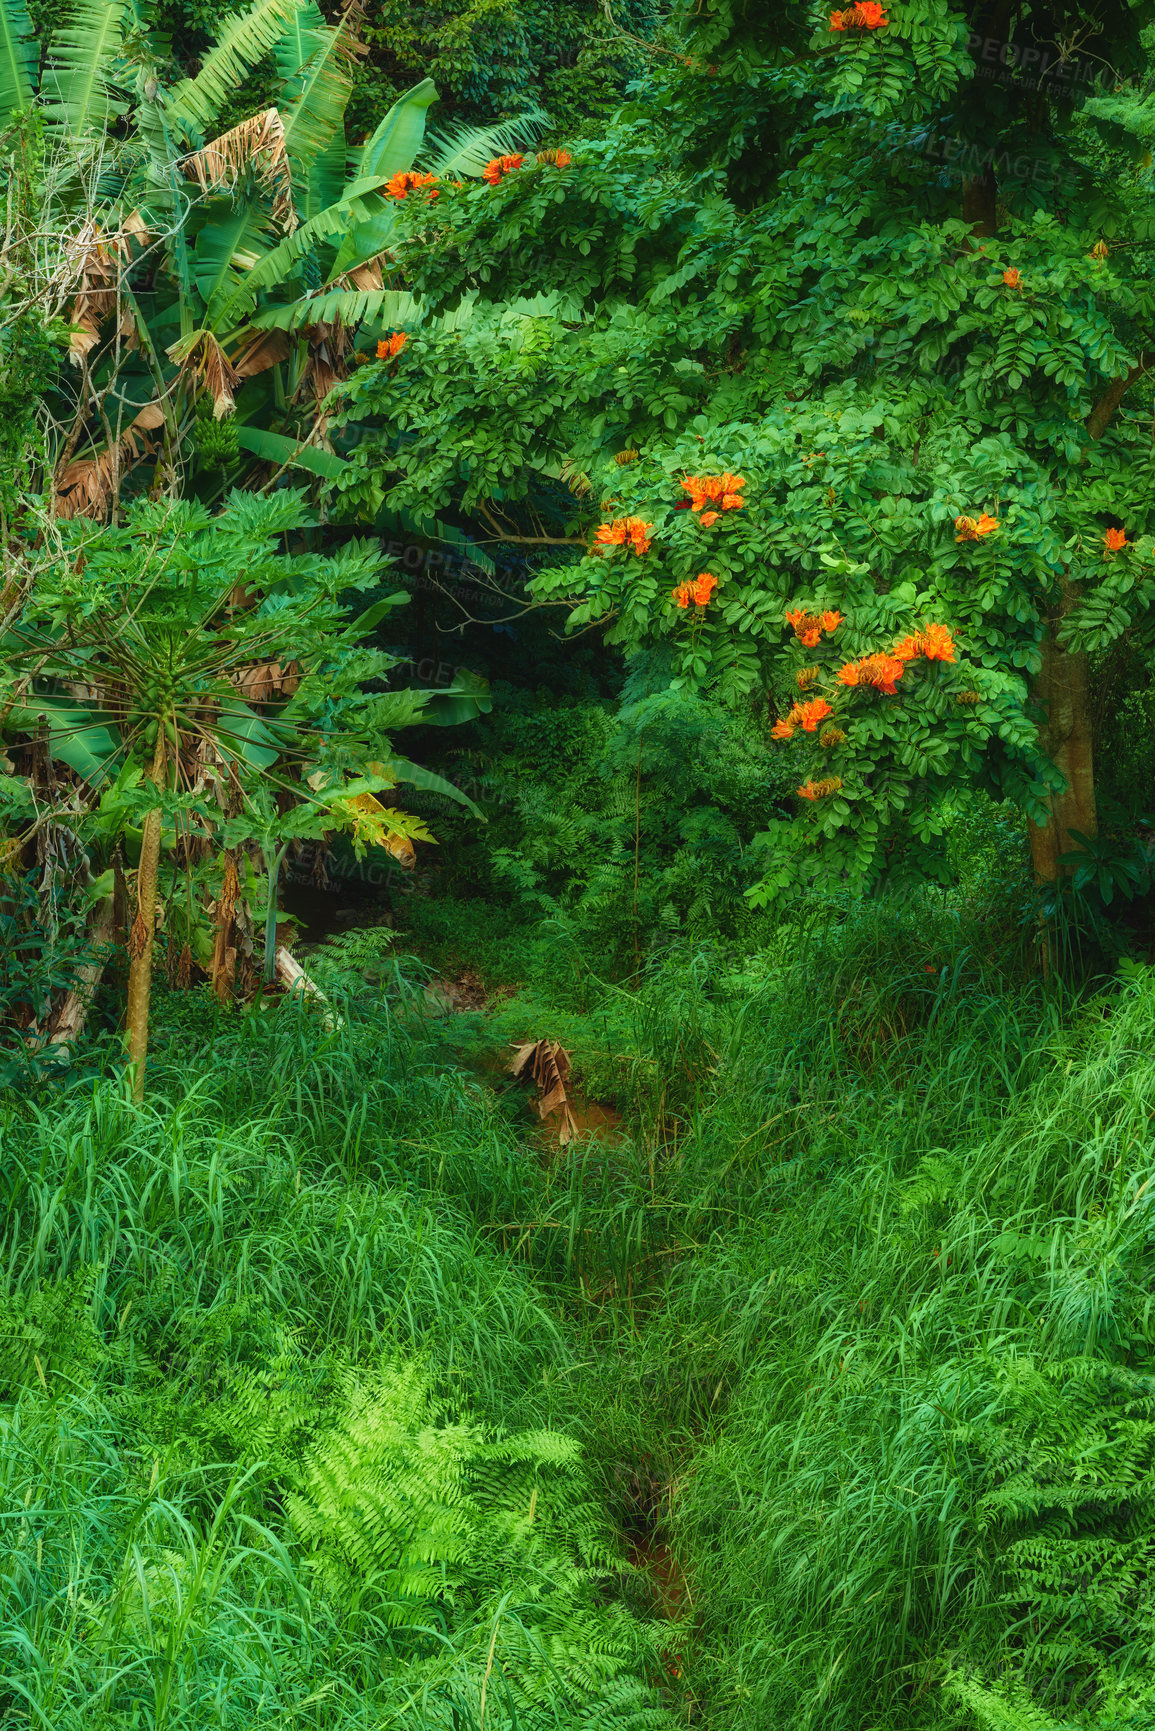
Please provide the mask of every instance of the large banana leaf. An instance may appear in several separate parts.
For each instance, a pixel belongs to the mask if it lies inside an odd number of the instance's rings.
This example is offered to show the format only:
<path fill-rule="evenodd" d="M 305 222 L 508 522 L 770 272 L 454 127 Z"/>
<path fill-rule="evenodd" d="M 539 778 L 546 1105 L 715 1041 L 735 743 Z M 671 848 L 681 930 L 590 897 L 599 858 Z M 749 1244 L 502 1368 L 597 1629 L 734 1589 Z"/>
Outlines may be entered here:
<path fill-rule="evenodd" d="M 314 53 L 317 45 L 316 31 L 326 28 L 325 19 L 315 0 L 302 0 L 278 40 L 274 52 L 278 78 L 290 101 L 300 92 L 292 85 Z M 278 106 L 284 106 L 283 99 Z"/>
<path fill-rule="evenodd" d="M 0 125 L 6 124 L 12 112 L 29 104 L 36 89 L 39 52 L 30 16 L 23 0 L 0 0 Z"/>
<path fill-rule="evenodd" d="M 276 58 L 284 89 L 282 119 L 298 214 L 306 219 L 319 213 L 340 196 L 345 174 L 345 145 L 343 117 L 353 87 L 348 68 L 348 41 L 345 26 L 327 27 L 312 0 L 307 0 L 278 44 Z"/>
<path fill-rule="evenodd" d="M 459 725 L 491 711 L 493 701 L 488 681 L 464 668 L 457 672 L 452 685 L 447 688 L 424 693 L 426 700 L 420 719 L 424 723 L 441 726 Z"/>
<path fill-rule="evenodd" d="M 378 173 L 387 178 L 397 173 L 411 169 L 424 138 L 427 110 L 439 95 L 432 79 L 426 79 L 398 99 L 380 122 L 363 149 L 358 169 L 359 176 Z"/>
<path fill-rule="evenodd" d="M 111 120 L 128 112 L 128 103 L 112 96 L 112 76 L 122 43 L 125 0 L 79 0 L 67 23 L 54 32 L 50 44 L 41 89 L 49 130 L 74 142 L 90 134 L 104 134 Z"/>
<path fill-rule="evenodd" d="M 307 220 L 321 213 L 340 197 L 346 174 L 348 151 L 343 121 L 337 128 L 325 149 L 317 154 L 309 165 L 307 181 L 296 188 L 298 199 L 298 213 L 302 220 Z"/>
<path fill-rule="evenodd" d="M 239 446 L 262 460 L 282 466 L 290 464 L 303 468 L 326 479 L 337 479 L 351 467 L 345 460 L 330 452 L 304 445 L 299 441 L 257 427 L 238 425 L 236 431 Z"/>
<path fill-rule="evenodd" d="M 252 767 L 269 768 L 276 762 L 282 751 L 275 736 L 256 713 L 247 704 L 229 699 L 222 704 L 215 721 L 214 732 L 226 759 L 231 753 Z"/>
<path fill-rule="evenodd" d="M 47 723 L 49 752 L 88 781 L 98 783 L 110 777 L 117 769 L 123 747 L 120 733 L 112 717 L 92 708 L 78 707 L 73 701 L 50 695 L 37 695 L 24 704 L 15 706 L 8 715 L 7 724 L 16 731 L 36 734 L 42 723 Z"/>
<path fill-rule="evenodd" d="M 414 328 L 421 320 L 421 304 L 406 292 L 383 289 L 378 290 L 333 290 L 314 296 L 303 297 L 289 305 L 265 308 L 249 322 L 252 328 L 274 328 L 293 330 L 316 323 L 331 323 L 339 317 L 348 328 L 369 319 L 379 320 L 393 328 Z"/>
<path fill-rule="evenodd" d="M 394 210 L 393 202 L 380 195 L 381 178 L 376 175 L 357 179 L 348 186 L 340 201 L 304 223 L 293 233 L 263 255 L 259 263 L 240 280 L 229 298 L 221 302 L 217 310 L 217 328 L 223 336 L 235 333 L 236 328 L 255 304 L 260 290 L 279 285 L 291 277 L 306 257 L 334 236 L 345 232 L 351 221 L 383 209 Z"/>
<path fill-rule="evenodd" d="M 301 0 L 258 0 L 247 12 L 227 16 L 218 27 L 213 44 L 195 77 L 183 79 L 168 93 L 166 108 L 170 126 L 184 125 L 191 132 L 205 135 L 230 93 L 238 87 L 251 69 L 272 53 L 301 4 Z"/>
<path fill-rule="evenodd" d="M 261 256 L 267 251 L 267 233 L 270 222 L 269 213 L 259 202 L 212 200 L 206 208 L 206 220 L 197 237 L 194 255 L 194 267 L 197 287 L 207 304 L 206 323 L 215 332 L 221 328 L 222 309 L 229 305 L 237 289 L 251 272 L 233 261 L 237 255 Z"/>
<path fill-rule="evenodd" d="M 491 576 L 496 575 L 496 566 L 492 558 L 473 542 L 467 534 L 456 526 L 436 517 L 423 517 L 405 510 L 383 508 L 375 515 L 374 526 L 379 533 L 386 534 L 400 533 L 418 536 L 422 539 L 458 547 L 467 555 L 471 563 Z"/>
<path fill-rule="evenodd" d="M 408 782 L 424 790 L 441 794 L 464 806 L 475 816 L 483 820 L 485 815 L 472 799 L 450 782 L 434 773 L 404 758 L 390 755 L 389 768 L 399 780 Z"/>
<path fill-rule="evenodd" d="M 388 178 L 399 172 L 411 169 L 424 137 L 427 110 L 438 94 L 434 82 L 427 78 L 399 99 L 385 116 L 364 148 L 359 166 L 359 178 L 375 172 Z M 350 228 L 333 268 L 332 275 L 337 276 L 376 256 L 386 246 L 394 219 L 392 210 Z"/>

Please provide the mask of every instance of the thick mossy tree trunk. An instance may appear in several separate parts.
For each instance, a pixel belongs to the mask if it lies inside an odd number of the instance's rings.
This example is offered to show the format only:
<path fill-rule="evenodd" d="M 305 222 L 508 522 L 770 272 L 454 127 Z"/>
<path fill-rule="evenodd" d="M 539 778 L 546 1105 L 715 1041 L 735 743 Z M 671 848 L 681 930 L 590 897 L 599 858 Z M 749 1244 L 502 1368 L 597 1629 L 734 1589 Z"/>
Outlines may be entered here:
<path fill-rule="evenodd" d="M 158 873 L 163 819 L 159 805 L 145 816 L 137 881 L 137 909 L 129 940 L 130 965 L 127 996 L 126 1042 L 134 1099 L 143 1099 L 148 1041 L 152 962 L 154 945 Z M 166 772 L 166 743 L 163 722 L 158 728 L 157 743 L 148 776 L 159 789 L 164 786 Z"/>
<path fill-rule="evenodd" d="M 1071 832 L 1094 838 L 1097 828 L 1092 721 L 1088 689 L 1088 659 L 1086 653 L 1066 650 L 1058 640 L 1062 619 L 1074 609 L 1079 599 L 1078 588 L 1064 576 L 1056 603 L 1048 610 L 1041 665 L 1034 692 L 1044 712 L 1040 743 L 1067 783 L 1064 789 L 1051 794 L 1047 824 L 1029 824 L 1031 854 L 1036 880 L 1040 885 L 1056 883 L 1065 872 L 1059 856 L 1079 850 Z"/>

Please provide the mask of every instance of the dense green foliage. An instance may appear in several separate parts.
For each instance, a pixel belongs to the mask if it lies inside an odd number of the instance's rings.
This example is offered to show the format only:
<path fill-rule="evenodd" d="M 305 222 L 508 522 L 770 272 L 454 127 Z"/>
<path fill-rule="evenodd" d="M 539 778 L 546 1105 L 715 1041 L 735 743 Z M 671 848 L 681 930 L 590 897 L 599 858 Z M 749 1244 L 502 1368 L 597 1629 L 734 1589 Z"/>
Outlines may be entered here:
<path fill-rule="evenodd" d="M 97 1690 L 106 1723 L 242 1724 L 258 1703 L 322 1727 L 376 1723 L 409 1699 L 421 1725 L 471 1723 L 487 1676 L 487 1724 L 660 1725 L 688 1710 L 710 1726 L 1049 1727 L 1143 1726 L 1155 1686 L 1145 1645 L 1153 1430 L 1146 1137 L 1154 993 L 1143 968 L 1086 1009 L 1014 983 L 982 928 L 928 904 L 906 915 L 834 909 L 754 950 L 681 952 L 623 994 L 494 923 L 449 920 L 444 952 L 498 953 L 531 983 L 488 1015 L 433 1021 L 405 966 L 368 967 L 373 945 L 343 941 L 313 964 L 330 991 L 345 989 L 339 1029 L 293 1006 L 224 1019 L 175 996 L 161 1004 L 156 1110 L 131 1108 L 110 1082 L 4 1108 L 6 1279 L 2 1328 L 6 1714 L 15 1722 L 77 1723 Z M 487 1052 L 548 1025 L 572 1043 L 584 1080 L 625 1112 L 625 1142 L 582 1142 L 562 1163 L 529 1158 L 521 1099 L 479 1078 Z M 674 1539 L 693 1612 L 675 1636 L 655 1624 L 604 1512 L 628 1530 Z M 677 1644 L 681 1677 L 663 1685 L 659 1651 Z"/>
<path fill-rule="evenodd" d="M 761 26 L 734 8 L 679 16 L 689 54 L 561 166 L 540 154 L 490 188 L 445 189 L 435 216 L 406 207 L 399 255 L 424 314 L 399 363 L 359 370 L 346 391 L 358 443 L 344 495 L 367 509 L 386 480 L 388 504 L 478 516 L 530 545 L 543 526 L 568 550 L 531 582 L 532 595 L 626 650 L 661 647 L 674 683 L 720 693 L 765 693 L 793 730 L 806 803 L 768 836 L 776 856 L 760 893 L 770 899 L 815 876 L 866 883 L 942 874 L 947 789 L 978 782 L 1060 830 L 1053 853 L 1084 846 L 1094 831 L 1094 808 L 1048 818 L 1068 776 L 1037 702 L 1049 665 L 1127 640 L 1149 652 L 1152 569 L 1148 440 L 1141 354 L 1150 321 L 1150 186 L 1143 103 L 1132 89 L 1094 97 L 1084 71 L 1031 96 L 1026 67 L 1053 23 L 1023 7 L 1010 52 L 998 19 L 962 18 L 931 2 L 895 8 L 884 27 L 845 35 L 787 8 Z M 1139 65 L 1143 7 L 1104 20 L 1098 41 L 1121 70 Z M 789 715 L 801 679 L 831 725 L 808 736 Z M 870 661 L 906 642 L 900 688 Z M 790 615 L 840 620 L 814 643 Z M 686 592 L 707 568 L 714 585 L 691 605 Z M 918 647 L 929 627 L 947 633 L 929 658 Z M 713 511 L 704 513 L 698 477 L 714 478 Z"/>
<path fill-rule="evenodd" d="M 1155 1723 L 1155 1311 L 1151 1297 L 1155 564 L 1152 506 L 1152 3 L 821 7 L 725 0 L 433 0 L 324 11 L 312 0 L 80 0 L 59 19 L 38 0 L 0 0 L 0 157 L 7 174 L 0 291 L 0 1722 L 51 1731 L 384 1731 L 1151 1731 Z"/>

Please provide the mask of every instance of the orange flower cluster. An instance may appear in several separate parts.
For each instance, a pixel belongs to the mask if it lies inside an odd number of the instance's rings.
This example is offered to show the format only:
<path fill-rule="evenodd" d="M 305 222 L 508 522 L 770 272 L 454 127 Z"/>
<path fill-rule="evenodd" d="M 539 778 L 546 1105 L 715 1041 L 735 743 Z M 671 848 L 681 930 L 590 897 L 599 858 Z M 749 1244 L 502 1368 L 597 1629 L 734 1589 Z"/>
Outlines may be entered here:
<path fill-rule="evenodd" d="M 977 518 L 964 515 L 955 519 L 956 542 L 977 541 L 994 532 L 1000 527 L 999 519 L 984 512 Z"/>
<path fill-rule="evenodd" d="M 1020 289 L 1022 283 L 1021 274 L 1017 268 L 1012 267 L 1004 270 L 1002 278 L 1004 284 L 1012 289 Z"/>
<path fill-rule="evenodd" d="M 948 627 L 932 623 L 923 632 L 906 636 L 890 649 L 847 664 L 835 675 L 839 683 L 851 688 L 869 685 L 887 695 L 895 695 L 897 682 L 903 677 L 907 663 L 921 655 L 932 661 L 954 662 L 955 646 Z"/>
<path fill-rule="evenodd" d="M 687 608 L 691 602 L 701 607 L 708 605 L 718 580 L 709 572 L 699 573 L 695 580 L 686 580 L 672 592 L 672 599 L 681 610 Z"/>
<path fill-rule="evenodd" d="M 896 681 L 902 678 L 906 663 L 892 653 L 882 652 L 844 665 L 835 676 L 840 683 L 849 687 L 868 685 L 888 695 L 896 694 Z"/>
<path fill-rule="evenodd" d="M 876 0 L 859 0 L 859 3 L 840 11 L 832 12 L 830 19 L 830 30 L 840 32 L 849 29 L 875 30 L 884 27 L 890 22 L 884 13 L 884 6 Z"/>
<path fill-rule="evenodd" d="M 504 176 L 520 168 L 524 160 L 524 154 L 511 154 L 492 159 L 488 162 L 482 172 L 482 177 L 492 186 L 498 185 Z"/>
<path fill-rule="evenodd" d="M 1116 529 L 1108 529 L 1103 536 L 1105 552 L 1104 556 L 1115 553 L 1130 545 L 1124 530 Z"/>
<path fill-rule="evenodd" d="M 804 647 L 812 648 L 817 646 L 823 633 L 832 634 L 844 620 L 840 612 L 828 610 L 819 615 L 812 615 L 800 609 L 786 613 L 786 620 L 793 628 L 795 635 Z"/>
<path fill-rule="evenodd" d="M 405 198 L 409 192 L 436 185 L 437 176 L 433 174 L 422 174 L 410 171 L 400 171 L 392 176 L 387 182 L 384 189 L 386 196 L 399 199 Z M 438 195 L 438 191 L 432 191 L 429 196 L 435 199 Z"/>
<path fill-rule="evenodd" d="M 785 719 L 777 721 L 771 731 L 771 736 L 778 739 L 787 739 L 792 737 L 797 727 L 801 726 L 804 731 L 812 733 L 816 731 L 820 722 L 834 713 L 832 707 L 824 698 L 818 697 L 805 702 L 795 702 Z"/>
<path fill-rule="evenodd" d="M 841 789 L 843 785 L 841 778 L 834 776 L 817 780 L 809 780 L 795 791 L 800 797 L 810 800 L 816 800 L 830 795 Z"/>
<path fill-rule="evenodd" d="M 701 522 L 707 527 L 717 520 L 718 511 L 703 512 L 703 507 L 709 503 L 717 503 L 722 511 L 742 508 L 745 503 L 740 491 L 745 485 L 745 478 L 728 473 L 718 477 L 687 476 L 680 485 L 691 495 L 691 508 L 696 513 L 702 513 Z"/>
<path fill-rule="evenodd" d="M 954 662 L 954 643 L 948 628 L 938 623 L 926 626 L 924 631 L 906 636 L 890 650 L 889 654 L 904 662 L 912 660 L 921 655 L 930 661 Z"/>
<path fill-rule="evenodd" d="M 541 163 L 550 163 L 560 168 L 568 167 L 572 161 L 571 153 L 566 149 L 551 149 L 536 152 L 536 162 Z"/>
<path fill-rule="evenodd" d="M 629 545 L 638 556 L 647 552 L 651 544 L 649 532 L 654 525 L 631 515 L 600 526 L 595 533 L 593 551 L 598 552 L 602 546 Z"/>
<path fill-rule="evenodd" d="M 407 342 L 407 335 L 403 332 L 394 332 L 386 339 L 378 341 L 376 352 L 378 360 L 391 358 L 397 355 Z"/>

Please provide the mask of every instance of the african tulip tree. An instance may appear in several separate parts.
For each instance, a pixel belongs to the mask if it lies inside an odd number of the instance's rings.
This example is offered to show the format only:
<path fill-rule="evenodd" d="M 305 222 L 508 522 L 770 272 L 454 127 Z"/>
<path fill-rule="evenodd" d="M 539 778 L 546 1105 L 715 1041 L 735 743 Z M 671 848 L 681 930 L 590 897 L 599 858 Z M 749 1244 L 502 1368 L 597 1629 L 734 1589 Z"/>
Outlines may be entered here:
<path fill-rule="evenodd" d="M 1096 831 L 1086 653 L 1147 630 L 1155 587 L 1150 520 L 1152 444 L 1140 417 L 1145 347 L 1155 322 L 1146 255 L 1147 197 L 1119 128 L 1143 8 L 1104 12 L 1072 76 L 1070 31 L 1054 8 L 1001 5 L 963 14 L 919 0 L 915 4 L 830 10 L 719 8 L 687 18 L 684 55 L 657 79 L 644 129 L 634 108 L 602 139 L 576 144 L 564 168 L 544 152 L 478 188 L 449 188 L 398 255 L 426 312 L 401 355 L 354 376 L 347 413 L 361 440 L 352 499 L 385 476 L 394 507 L 464 510 L 510 542 L 566 549 L 533 583 L 533 594 L 627 651 L 664 645 L 671 679 L 767 699 L 784 750 L 799 751 L 801 804 L 779 834 L 763 893 L 828 872 L 855 883 L 937 872 L 946 789 L 976 782 L 1015 798 L 1029 814 L 1037 876 L 1053 881 L 1062 856 Z M 1116 68 L 1123 95 L 1098 95 L 1089 55 Z M 813 728 L 789 720 L 793 701 L 826 705 Z M 817 639 L 797 618 L 839 616 Z M 1041 43 L 1067 44 L 1047 62 Z"/>

